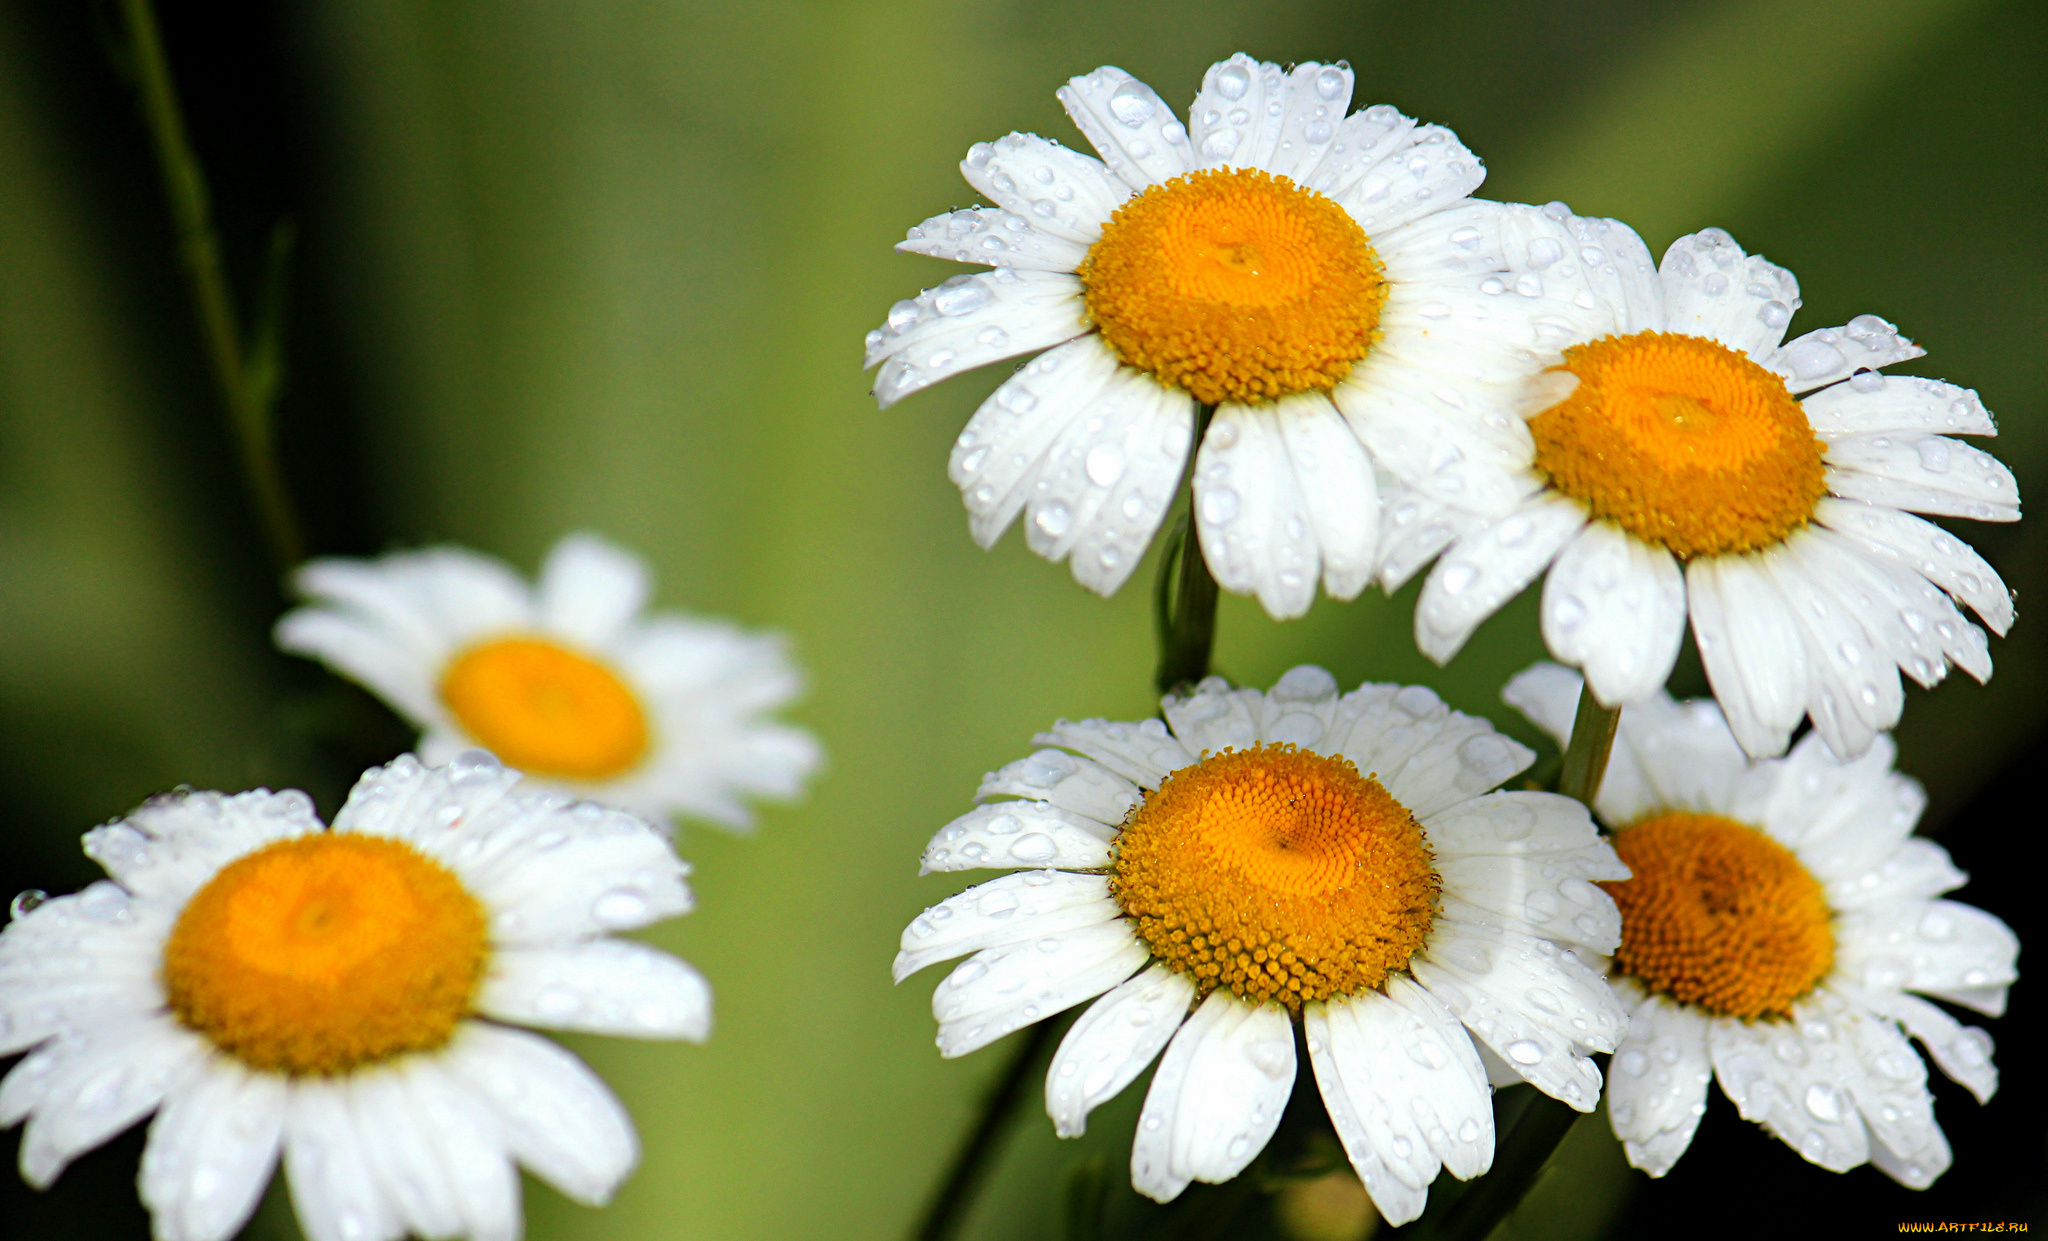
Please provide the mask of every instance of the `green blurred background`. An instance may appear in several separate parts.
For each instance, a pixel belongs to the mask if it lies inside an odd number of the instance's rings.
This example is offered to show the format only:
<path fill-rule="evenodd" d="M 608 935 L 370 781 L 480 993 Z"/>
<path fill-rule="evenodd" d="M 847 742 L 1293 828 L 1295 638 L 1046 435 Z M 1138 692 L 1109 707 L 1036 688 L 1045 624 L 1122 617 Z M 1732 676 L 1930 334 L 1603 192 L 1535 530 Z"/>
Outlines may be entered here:
<path fill-rule="evenodd" d="M 633 1109 L 647 1151 L 639 1173 L 601 1214 L 531 1187 L 530 1234 L 550 1239 L 900 1236 L 952 1150 L 1001 1051 L 943 1063 L 931 1047 L 930 974 L 892 990 L 886 968 L 903 923 L 965 880 L 915 875 L 922 842 L 1055 716 L 1150 714 L 1149 572 L 1106 604 L 1009 538 L 991 554 L 974 548 L 944 466 L 948 444 L 1003 368 L 956 380 L 878 414 L 858 365 L 862 332 L 951 265 L 891 253 L 906 226 L 974 197 L 954 168 L 969 143 L 1021 128 L 1079 144 L 1052 95 L 1064 78 L 1114 62 L 1184 103 L 1209 63 L 1239 49 L 1276 61 L 1349 59 L 1358 95 L 1453 127 L 1493 170 L 1483 193 L 1627 218 L 1654 248 L 1711 223 L 1798 273 L 1806 303 L 1794 332 L 1878 312 L 1930 350 L 1911 370 L 1977 387 L 2005 431 L 1993 445 L 2032 496 L 2048 483 L 2047 7 L 2031 0 L 1344 3 L 1054 0 L 798 2 L 179 0 L 160 12 L 245 303 L 276 218 L 299 226 L 281 430 L 286 468 L 319 551 L 358 554 L 447 539 L 531 568 L 560 532 L 589 527 L 636 547 L 657 566 L 660 603 L 788 630 L 813 680 L 796 717 L 825 740 L 831 766 L 801 806 L 769 809 L 753 839 L 686 827 L 702 908 L 648 937 L 701 965 L 717 989 L 718 1032 L 705 1048 L 572 1039 Z M 280 602 L 200 352 L 145 134 L 110 51 L 110 7 L 0 3 L 0 884 L 66 890 L 91 880 L 76 835 L 167 787 L 308 786 L 331 811 L 354 771 L 406 744 L 370 701 L 268 646 Z M 1590 1122 L 1510 1231 L 1523 1237 L 1682 1232 L 1711 1194 L 1718 1226 L 1773 1228 L 1803 1209 L 1824 1219 L 2024 1219 L 2041 1208 L 2040 1037 L 2024 996 L 2002 1023 L 2008 1089 L 1982 1113 L 1957 1090 L 1939 1094 L 1960 1165 L 1933 1193 L 1913 1197 L 1868 1169 L 1830 1178 L 1715 1109 L 1680 1173 L 1655 1186 L 1629 1172 Z M 1961 864 L 1988 879 L 1964 892 L 2025 929 L 2038 898 L 2011 872 L 2042 818 L 2025 796 L 2048 707 L 2048 637 L 2029 603 L 2048 581 L 2048 536 L 2027 525 L 1961 528 L 2020 591 L 2022 619 L 1991 684 L 1910 693 L 1900 744 Z M 1413 588 L 1274 624 L 1244 600 L 1224 601 L 1218 664 L 1250 685 L 1312 660 L 1345 679 L 1421 680 L 1528 739 L 1495 696 L 1504 678 L 1540 655 L 1531 597 L 1491 620 L 1448 671 L 1427 666 L 1408 637 Z M 84 1159 L 46 1196 L 6 1182 L 0 1230 L 33 1238 L 145 1236 L 130 1188 L 138 1136 Z M 973 1228 L 984 1239 L 1057 1235 L 1059 1175 L 1076 1148 L 1055 1143 L 1033 1099 Z M 1141 1083 L 1082 1146 L 1121 1162 Z M 293 1236 L 274 1199 L 250 1235 Z"/>

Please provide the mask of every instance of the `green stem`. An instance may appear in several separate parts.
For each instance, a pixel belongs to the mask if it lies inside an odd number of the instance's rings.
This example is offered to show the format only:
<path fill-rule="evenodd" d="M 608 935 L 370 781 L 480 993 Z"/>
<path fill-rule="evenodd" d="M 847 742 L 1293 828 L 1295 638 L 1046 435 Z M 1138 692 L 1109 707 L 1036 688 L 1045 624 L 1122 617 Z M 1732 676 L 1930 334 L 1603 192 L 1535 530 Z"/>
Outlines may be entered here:
<path fill-rule="evenodd" d="M 986 1095 L 976 1124 L 954 1160 L 913 1235 L 914 1241 L 945 1241 L 957 1235 L 966 1221 L 975 1194 L 990 1170 L 1002 1137 L 1025 1094 L 1028 1081 L 1064 1023 L 1044 1019 L 1028 1027 Z"/>
<path fill-rule="evenodd" d="M 273 340 L 258 341 L 256 367 L 245 349 L 222 259 L 222 248 L 210 215 L 209 195 L 203 171 L 189 142 L 159 27 L 148 0 L 121 0 L 121 11 L 141 109 L 151 137 L 173 220 L 194 306 L 214 376 L 221 389 L 247 484 L 279 572 L 287 571 L 305 557 L 304 540 L 275 457 L 271 416 L 277 372 Z M 289 231 L 282 228 L 273 240 L 272 263 L 275 272 L 289 248 Z"/>
<path fill-rule="evenodd" d="M 1193 462 L 1215 411 L 1214 405 L 1200 405 L 1187 470 L 1189 504 L 1162 559 L 1156 599 L 1161 652 L 1154 683 L 1162 694 L 1202 680 L 1210 672 L 1219 589 L 1202 553 L 1193 510 L 1192 482 Z M 1169 606 L 1169 583 L 1175 582 L 1175 567 L 1178 581 Z"/>
<path fill-rule="evenodd" d="M 1564 754 L 1558 791 L 1581 802 L 1591 808 L 1604 778 L 1619 724 L 1621 708 L 1607 708 L 1599 703 L 1587 685 L 1580 694 L 1572 733 Z"/>
<path fill-rule="evenodd" d="M 1492 1168 L 1457 1201 L 1432 1235 L 1435 1241 L 1484 1241 L 1518 1206 L 1581 1114 L 1562 1101 L 1538 1094 L 1501 1139 Z M 1581 690 L 1571 736 L 1565 750 L 1558 791 L 1591 808 L 1602 784 L 1618 729 L 1621 710 L 1600 704 L 1588 685 Z"/>

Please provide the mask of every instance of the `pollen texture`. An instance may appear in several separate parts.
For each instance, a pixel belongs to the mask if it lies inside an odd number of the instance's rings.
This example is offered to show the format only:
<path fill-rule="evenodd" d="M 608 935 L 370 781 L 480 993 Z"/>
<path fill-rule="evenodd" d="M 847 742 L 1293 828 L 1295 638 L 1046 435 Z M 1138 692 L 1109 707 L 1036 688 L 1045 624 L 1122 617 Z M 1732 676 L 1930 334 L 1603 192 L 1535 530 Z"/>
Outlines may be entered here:
<path fill-rule="evenodd" d="M 1140 193 L 1115 212 L 1079 268 L 1089 316 L 1119 360 L 1207 403 L 1257 403 L 1336 386 L 1373 345 L 1386 292 L 1382 264 L 1360 227 L 1338 203 L 1281 177 L 1254 170 L 1216 170 L 1186 174 Z"/>
<path fill-rule="evenodd" d="M 1751 826 L 1716 816 L 1676 813 L 1650 818 L 1615 835 L 1613 845 L 1633 873 L 1632 879 L 1602 883 L 1620 909 L 1623 927 L 1615 968 L 1638 979 L 1650 991 L 1719 1015 L 1747 1020 L 1788 1016 L 1793 1002 L 1811 991 L 1833 966 L 1834 937 L 1823 888 L 1791 851 Z"/>
<path fill-rule="evenodd" d="M 1172 774 L 1134 810 L 1119 833 L 1110 891 L 1155 957 L 1194 980 L 1204 994 L 1218 986 L 1249 1002 L 1276 1001 L 1289 1006 L 1368 991 L 1408 963 L 1428 935 L 1440 882 L 1421 830 L 1411 814 L 1373 778 L 1361 776 L 1351 762 L 1282 744 L 1224 751 Z"/>
<path fill-rule="evenodd" d="M 1804 525 L 1825 493 L 1823 447 L 1782 379 L 1742 354 L 1702 337 L 1650 332 L 1598 340 L 1566 350 L 1562 366 L 1581 381 L 1571 396 L 1530 420 L 1538 468 L 1556 489 L 1582 502 L 1596 519 L 1611 520 L 1639 539 L 1665 548 L 1680 558 L 1748 552 L 1774 546 Z"/>
<path fill-rule="evenodd" d="M 450 872 L 403 841 L 357 833 L 325 832 L 274 843 L 225 867 L 189 901 L 165 946 L 161 976 L 171 1009 L 182 1023 L 252 1068 L 301 1075 L 330 1075 L 445 1043 L 469 1008 L 487 961 L 486 919 L 480 905 Z"/>
<path fill-rule="evenodd" d="M 617 776 L 639 764 L 649 746 L 647 717 L 638 699 L 614 670 L 589 656 L 544 639 L 509 636 L 470 647 L 452 659 L 441 678 L 440 695 L 465 731 L 509 766 L 535 774 L 594 781 Z"/>

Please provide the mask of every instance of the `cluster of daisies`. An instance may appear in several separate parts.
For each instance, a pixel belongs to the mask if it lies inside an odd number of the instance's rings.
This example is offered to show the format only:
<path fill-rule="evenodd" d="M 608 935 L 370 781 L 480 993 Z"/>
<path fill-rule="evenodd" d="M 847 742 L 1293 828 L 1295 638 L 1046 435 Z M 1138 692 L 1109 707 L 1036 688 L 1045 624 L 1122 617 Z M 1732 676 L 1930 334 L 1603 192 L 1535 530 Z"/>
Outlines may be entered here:
<path fill-rule="evenodd" d="M 1691 1143 L 1710 1083 L 1812 1162 L 1928 1186 L 1951 1161 L 1914 1047 L 1983 1100 L 1997 1087 L 1989 1036 L 1930 1001 L 2000 1013 L 2018 950 L 2003 922 L 1941 896 L 1965 881 L 1939 846 L 1912 836 L 1923 795 L 1890 767 L 1903 683 L 1991 672 L 1984 624 L 2002 635 L 2013 605 L 1997 574 L 1957 537 L 1911 513 L 2010 522 L 2020 511 L 2011 473 L 1953 436 L 1994 433 L 1974 392 L 1881 370 L 1921 352 L 1874 315 L 1787 340 L 1797 281 L 1712 228 L 1678 240 L 1658 263 L 1623 223 L 1471 198 L 1484 169 L 1450 132 L 1377 105 L 1353 112 L 1345 65 L 1274 66 L 1238 56 L 1211 67 L 1184 124 L 1148 86 L 1111 67 L 1074 79 L 1058 94 L 1099 159 L 1026 133 L 971 147 L 961 171 L 989 202 L 919 224 L 901 249 L 988 266 L 897 304 L 867 342 L 884 405 L 967 368 L 1032 353 L 960 433 L 949 467 L 984 546 L 1022 516 L 1028 544 L 1104 595 L 1125 584 L 1184 493 L 1190 516 L 1181 559 L 1282 619 L 1429 571 L 1414 612 L 1417 643 L 1439 662 L 1545 570 L 1541 629 L 1555 658 L 1512 681 L 1505 698 L 1565 745 L 1586 701 L 1620 717 L 1604 781 L 1590 801 L 1504 786 L 1534 754 L 1420 686 L 1340 686 L 1305 666 L 1262 693 L 1210 678 L 1178 687 L 1145 722 L 1060 721 L 930 842 L 925 869 L 1009 871 L 929 908 L 903 932 L 895 976 L 965 956 L 933 995 L 941 1053 L 957 1057 L 1088 1001 L 1052 1054 L 1044 1101 L 1062 1136 L 1151 1069 L 1131 1154 L 1132 1185 L 1158 1201 L 1244 1172 L 1276 1132 L 1305 1052 L 1333 1132 L 1386 1220 L 1416 1219 L 1440 1170 L 1474 1178 L 1494 1159 L 1493 1089 L 1523 1082 L 1585 1113 L 1602 1101 L 1634 1165 L 1661 1176 Z M 751 799 L 795 796 L 820 760 L 811 737 L 768 716 L 801 688 L 778 639 L 646 608 L 644 566 L 598 538 L 570 536 L 530 587 L 501 563 L 455 548 L 307 564 L 276 640 L 371 688 L 420 730 L 419 750 L 365 774 L 329 828 L 302 793 L 171 793 L 85 837 L 108 880 L 18 909 L 0 938 L 0 1054 L 26 1053 L 0 1083 L 0 1125 L 24 1121 L 22 1172 L 44 1186 L 78 1155 L 153 1112 L 139 1188 L 165 1241 L 222 1241 L 245 1222 L 281 1159 L 303 1229 L 316 1241 L 519 1235 L 518 1163 L 582 1201 L 603 1202 L 636 1162 L 635 1133 L 617 1100 L 576 1058 L 522 1026 L 701 1040 L 710 1032 L 710 988 L 691 967 L 622 933 L 690 908 L 671 815 L 745 828 Z M 1714 697 L 1681 705 L 1663 692 L 1689 625 Z"/>
<path fill-rule="evenodd" d="M 604 1203 L 638 1161 L 636 1133 L 618 1100 L 577 1057 L 521 1026 L 700 1041 L 711 1032 L 711 989 L 689 964 L 619 934 L 689 911 L 693 900 L 670 836 L 673 814 L 746 828 L 749 797 L 793 797 L 820 760 L 813 738 L 765 716 L 802 688 L 779 639 L 673 613 L 643 614 L 650 582 L 640 561 L 593 536 L 573 535 L 554 547 L 534 590 L 500 562 L 457 548 L 308 563 L 296 578 L 310 603 L 280 620 L 277 641 L 365 684 L 421 730 L 418 751 L 364 774 L 329 828 L 303 792 L 173 792 L 85 835 L 85 850 L 110 876 L 69 897 L 20 899 L 0 941 L 0 1056 L 27 1052 L 0 1083 L 0 1125 L 27 1121 L 19 1161 L 29 1183 L 46 1187 L 72 1159 L 154 1112 L 138 1185 L 162 1241 L 223 1241 L 242 1228 L 281 1159 L 302 1229 L 312 1241 L 393 1241 L 406 1235 L 508 1241 L 521 1233 L 518 1163 L 580 1202 Z"/>
<path fill-rule="evenodd" d="M 1345 695 L 1321 669 L 1297 668 L 1266 693 L 1207 679 L 1168 695 L 1159 720 L 1060 722 L 930 843 L 927 870 L 1011 869 L 925 911 L 903 934 L 896 976 L 967 955 L 933 995 L 942 1054 L 961 1055 L 1088 1000 L 1052 1056 L 1045 1106 L 1063 1136 L 1155 1063 L 1132 1148 L 1131 1183 L 1158 1201 L 1242 1173 L 1274 1134 L 1305 1050 L 1335 1135 L 1386 1220 L 1414 1220 L 1439 1169 L 1473 1178 L 1493 1160 L 1492 1087 L 1523 1081 L 1584 1112 L 1602 1097 L 1632 1164 L 1661 1176 L 1689 1145 L 1713 1077 L 1744 1114 L 1830 1170 L 1871 1163 L 1905 1185 L 1925 1188 L 1951 1161 L 1912 1041 L 1982 1100 L 1997 1086 L 1988 1037 L 1922 996 L 1996 1016 L 2015 977 L 2016 939 L 1997 918 L 1939 897 L 1965 881 L 1941 847 L 1910 835 L 1925 799 L 1890 763 L 1904 675 L 1931 687 L 1954 666 L 1989 677 L 1988 638 L 2013 621 L 2011 594 L 1981 556 L 1920 514 L 2013 522 L 2020 506 L 2012 473 L 1957 437 L 1996 433 L 1974 391 L 1882 370 L 1923 352 L 1873 314 L 1787 340 L 1799 284 L 1713 227 L 1677 240 L 1658 261 L 1625 223 L 1473 198 L 1484 169 L 1451 133 L 1381 105 L 1350 112 L 1354 79 L 1345 64 L 1278 66 L 1240 55 L 1210 67 L 1184 122 L 1150 87 L 1112 66 L 1073 79 L 1057 94 L 1095 156 L 1025 133 L 973 145 L 960 170 L 988 202 L 923 221 L 898 249 L 987 267 L 897 303 L 866 342 L 883 406 L 968 368 L 1027 355 L 960 433 L 949 466 L 982 546 L 1021 518 L 1027 545 L 1105 596 L 1125 583 L 1185 492 L 1187 557 L 1283 621 L 1377 583 L 1390 594 L 1428 569 L 1414 611 L 1416 643 L 1439 664 L 1541 574 L 1541 631 L 1554 658 L 1508 685 L 1507 700 L 1566 745 L 1581 698 L 1620 719 L 1607 774 L 1590 807 L 1548 791 L 1499 791 L 1534 755 L 1420 687 L 1367 684 Z M 1714 698 L 1675 704 L 1664 691 L 1689 626 Z"/>

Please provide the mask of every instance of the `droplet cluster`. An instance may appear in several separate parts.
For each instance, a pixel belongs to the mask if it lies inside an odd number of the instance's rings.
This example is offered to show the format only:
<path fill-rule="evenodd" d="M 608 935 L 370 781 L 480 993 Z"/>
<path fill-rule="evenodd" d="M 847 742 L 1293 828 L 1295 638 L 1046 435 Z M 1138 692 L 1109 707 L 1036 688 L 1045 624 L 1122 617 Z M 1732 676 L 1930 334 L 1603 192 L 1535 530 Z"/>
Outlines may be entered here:
<path fill-rule="evenodd" d="M 1369 991 L 1408 963 L 1428 934 L 1440 883 L 1420 827 L 1406 808 L 1346 759 L 1282 744 L 1223 751 L 1172 774 L 1131 813 L 1117 839 L 1110 891 L 1154 956 L 1195 981 L 1203 993 L 1220 986 L 1248 1002 L 1277 1001 L 1297 1010 L 1303 1003 Z"/>
<path fill-rule="evenodd" d="M 1299 392 L 1331 390 L 1373 346 L 1386 293 L 1382 265 L 1360 225 L 1335 201 L 1263 171 L 1224 169 L 1186 174 L 1138 194 L 1116 211 L 1078 269 L 1090 318 L 1118 359 L 1209 404 L 1267 402 Z"/>

